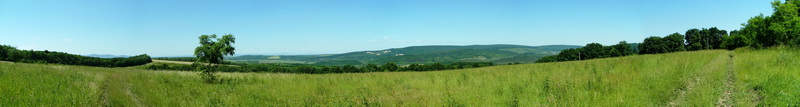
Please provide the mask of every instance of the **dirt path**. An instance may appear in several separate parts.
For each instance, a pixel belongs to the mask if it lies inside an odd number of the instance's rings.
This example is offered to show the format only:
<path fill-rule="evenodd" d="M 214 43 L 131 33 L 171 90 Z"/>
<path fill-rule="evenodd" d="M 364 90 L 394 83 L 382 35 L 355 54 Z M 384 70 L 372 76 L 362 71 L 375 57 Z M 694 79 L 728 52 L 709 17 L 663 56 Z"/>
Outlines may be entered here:
<path fill-rule="evenodd" d="M 695 83 L 696 85 L 699 81 L 699 78 L 694 77 L 696 78 L 689 80 L 686 81 L 687 84 L 685 88 L 681 90 L 680 91 L 676 97 L 671 101 L 668 104 L 669 107 L 673 107 L 680 106 L 677 104 L 680 104 L 685 98 L 686 100 L 687 92 L 694 89 Z"/>
<path fill-rule="evenodd" d="M 673 107 L 680 106 L 688 101 L 692 100 L 692 98 L 686 98 L 690 96 L 688 94 L 694 91 L 698 84 L 703 84 L 705 80 L 708 81 L 707 77 L 703 75 L 708 74 L 712 74 L 712 72 L 716 72 L 721 69 L 724 69 L 723 66 L 726 66 L 728 69 L 726 73 L 725 72 L 726 78 L 726 85 L 730 84 L 730 86 L 725 86 L 726 93 L 728 93 L 726 100 L 721 102 L 726 102 L 726 104 L 733 104 L 730 102 L 728 102 L 730 98 L 733 86 L 733 82 L 732 81 L 733 77 L 731 73 L 733 73 L 731 70 L 733 69 L 732 60 L 733 59 L 729 56 L 733 54 L 729 51 L 727 55 L 721 54 L 723 55 L 718 56 L 709 63 L 706 67 L 699 71 L 694 74 L 690 74 L 684 82 L 686 86 L 677 91 L 677 95 L 672 98 L 668 103 L 667 101 L 667 106 Z M 715 104 L 720 105 L 720 102 Z M 724 98 L 720 98 L 721 101 Z M 702 75 L 697 75 L 699 74 L 704 74 Z M 727 88 L 730 87 L 730 89 Z"/>
<path fill-rule="evenodd" d="M 133 93 L 131 89 L 131 85 L 129 83 L 125 89 L 125 95 L 126 93 L 129 97 L 129 99 L 130 97 L 133 103 L 134 101 L 134 105 L 135 103 L 137 107 L 144 107 L 144 106 L 139 99 L 137 95 Z"/>
<path fill-rule="evenodd" d="M 733 57 L 734 57 L 732 52 L 729 52 L 729 58 L 727 66 L 726 79 L 725 85 L 724 89 L 725 89 L 723 93 L 719 99 L 717 103 L 717 106 L 726 107 L 732 107 L 734 103 L 733 104 L 732 93 L 733 93 L 735 88 L 734 85 L 735 81 L 734 62 Z"/>
<path fill-rule="evenodd" d="M 131 84 L 126 81 L 130 79 L 130 76 L 128 75 L 117 73 L 113 73 L 106 75 L 105 80 L 103 84 L 100 89 L 101 93 L 101 105 L 106 107 L 111 106 L 117 106 L 121 104 L 128 104 L 125 102 L 133 103 L 134 106 L 141 107 L 145 106 L 139 98 L 135 93 L 133 93 Z"/>
<path fill-rule="evenodd" d="M 101 87 L 101 98 L 100 98 L 102 102 L 101 103 L 102 105 L 100 106 L 106 107 L 110 106 L 109 100 L 108 83 L 109 83 L 108 80 L 109 79 L 105 80 L 102 86 Z"/>

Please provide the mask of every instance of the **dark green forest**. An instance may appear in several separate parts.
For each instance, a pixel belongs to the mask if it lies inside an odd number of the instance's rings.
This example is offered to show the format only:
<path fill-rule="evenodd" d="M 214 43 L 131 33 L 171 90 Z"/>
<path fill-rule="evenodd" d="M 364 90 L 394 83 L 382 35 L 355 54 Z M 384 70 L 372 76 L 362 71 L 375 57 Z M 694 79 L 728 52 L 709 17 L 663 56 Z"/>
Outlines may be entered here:
<path fill-rule="evenodd" d="M 62 52 L 48 51 L 20 50 L 14 47 L 5 45 L 0 45 L 0 60 L 10 61 L 14 62 L 31 63 L 57 64 L 74 65 L 94 66 L 101 67 L 124 67 L 142 65 L 152 62 L 150 56 L 144 54 L 130 57 L 126 58 L 104 58 L 90 57 L 78 55 L 71 54 Z"/>
<path fill-rule="evenodd" d="M 195 57 L 157 57 L 152 59 L 161 60 L 177 61 L 193 62 L 197 61 Z"/>
<path fill-rule="evenodd" d="M 785 46 L 796 47 L 800 46 L 800 1 L 789 1 L 785 2 L 775 1 L 771 3 L 775 12 L 770 16 L 764 16 L 763 14 L 750 18 L 740 29 L 729 32 L 725 30 L 721 30 L 715 27 L 697 29 L 695 28 L 687 30 L 684 34 L 676 33 L 670 34 L 664 37 L 654 36 L 646 38 L 636 49 L 632 48 L 622 48 L 628 45 L 624 41 L 619 44 L 610 46 L 604 46 L 598 43 L 591 43 L 582 48 L 578 48 L 562 50 L 558 55 L 544 57 L 537 61 L 538 63 L 547 62 L 570 61 L 599 58 L 614 57 L 633 55 L 637 50 L 639 54 L 653 54 L 686 51 L 706 50 L 713 49 L 725 49 L 732 50 L 737 48 L 749 46 L 758 49 L 777 46 Z"/>
<path fill-rule="evenodd" d="M 585 46 L 581 48 L 577 48 L 562 50 L 559 54 L 551 56 L 547 56 L 537 60 L 537 63 L 548 62 L 568 61 L 583 60 L 599 58 L 616 57 L 625 56 L 634 54 L 636 50 L 632 48 L 631 44 L 630 44 L 625 41 L 622 41 L 617 44 L 609 46 L 604 46 L 598 43 L 590 43 Z"/>

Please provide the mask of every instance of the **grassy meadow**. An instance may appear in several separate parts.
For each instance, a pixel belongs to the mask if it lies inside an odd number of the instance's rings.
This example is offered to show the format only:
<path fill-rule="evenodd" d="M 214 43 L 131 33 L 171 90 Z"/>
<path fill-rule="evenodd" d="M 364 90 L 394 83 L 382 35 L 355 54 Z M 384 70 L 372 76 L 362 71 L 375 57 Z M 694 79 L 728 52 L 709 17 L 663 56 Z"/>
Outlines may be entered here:
<path fill-rule="evenodd" d="M 201 81 L 197 72 L 164 71 L 141 70 L 141 67 L 111 68 L 59 65 L 53 65 L 0 62 L 0 106 L 209 106 L 387 106 L 508 106 L 710 106 L 731 104 L 745 106 L 768 105 L 775 106 L 798 105 L 800 101 L 800 67 L 800 51 L 784 48 L 762 50 L 742 49 L 734 51 L 715 50 L 684 52 L 650 55 L 637 55 L 625 57 L 551 63 L 494 66 L 481 68 L 424 72 L 387 72 L 332 74 L 237 73 L 219 73 L 224 80 L 218 84 L 206 84 Z"/>
<path fill-rule="evenodd" d="M 736 87 L 735 92 L 737 105 L 756 106 L 784 106 L 788 105 L 795 106 L 800 106 L 800 50 L 784 47 L 778 47 L 774 49 L 764 50 L 740 49 L 736 51 L 735 62 L 734 62 L 736 74 L 735 75 L 736 79 L 735 84 Z"/>

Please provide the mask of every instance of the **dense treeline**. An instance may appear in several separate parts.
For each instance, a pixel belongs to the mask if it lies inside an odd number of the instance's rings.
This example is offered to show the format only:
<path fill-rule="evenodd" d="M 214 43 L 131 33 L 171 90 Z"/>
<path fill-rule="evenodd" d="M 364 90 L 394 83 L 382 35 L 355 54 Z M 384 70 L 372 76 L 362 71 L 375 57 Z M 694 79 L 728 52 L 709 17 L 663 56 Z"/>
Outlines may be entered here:
<path fill-rule="evenodd" d="M 320 61 L 313 64 L 316 65 L 320 65 L 331 66 L 335 66 L 352 65 L 362 65 L 363 63 L 356 60 L 322 60 L 324 61 Z"/>
<path fill-rule="evenodd" d="M 748 20 L 748 22 L 743 24 L 743 28 L 729 32 L 725 30 L 720 30 L 714 27 L 698 29 L 691 29 L 685 32 L 685 49 L 691 51 L 709 49 L 727 49 L 732 50 L 741 47 L 750 46 L 756 48 L 763 48 L 782 45 L 795 47 L 800 46 L 800 1 L 795 1 L 788 1 L 784 3 L 777 1 L 772 2 L 774 13 L 770 16 L 759 15 Z M 657 44 L 639 47 L 644 51 L 644 49 L 659 49 L 655 51 L 642 52 L 642 54 L 662 53 L 678 51 L 683 51 L 678 47 L 666 47 L 666 49 L 660 49 L 666 44 L 662 43 L 645 40 L 642 44 Z"/>
<path fill-rule="evenodd" d="M 674 33 L 664 37 L 652 36 L 644 39 L 644 41 L 636 46 L 633 46 L 623 41 L 618 44 L 610 46 L 604 46 L 598 43 L 591 43 L 584 46 L 586 47 L 563 50 L 557 55 L 549 56 L 537 60 L 537 63 L 546 62 L 571 61 L 599 58 L 616 57 L 638 54 L 650 54 L 666 53 L 670 52 L 702 50 L 709 49 L 724 49 L 726 46 L 722 44 L 727 40 L 733 40 L 723 38 L 729 38 L 727 31 L 718 29 L 715 27 L 710 27 L 712 28 L 692 29 L 686 31 L 687 37 L 679 33 Z"/>
<path fill-rule="evenodd" d="M 154 58 L 152 59 L 158 60 L 175 61 L 193 62 L 195 62 L 198 60 L 194 57 L 156 57 L 158 58 Z M 220 63 L 225 64 L 231 64 L 234 62 L 228 61 L 223 61 Z"/>
<path fill-rule="evenodd" d="M 598 43 L 590 43 L 585 46 L 581 48 L 576 48 L 563 50 L 557 55 L 550 56 L 544 57 L 536 61 L 537 63 L 546 62 L 572 61 L 578 60 L 582 60 L 600 58 L 614 57 L 625 56 L 634 54 L 635 49 L 631 48 L 631 45 L 624 41 L 617 43 L 619 44 L 608 46 L 604 46 Z"/>
<path fill-rule="evenodd" d="M 28 63 L 50 63 L 72 65 L 96 66 L 103 67 L 123 67 L 141 65 L 146 64 L 152 62 L 150 57 L 145 54 L 134 56 L 126 58 L 101 58 L 91 57 L 76 55 L 60 52 L 56 52 L 45 50 L 46 51 L 19 50 L 14 47 L 4 45 L 0 45 L 0 60 Z"/>
<path fill-rule="evenodd" d="M 194 57 L 158 57 L 156 58 L 152 58 L 154 59 L 161 60 L 176 61 L 194 62 L 196 61 L 196 58 Z"/>
<path fill-rule="evenodd" d="M 684 51 L 686 50 L 684 40 L 684 35 L 682 35 L 678 33 L 674 33 L 669 35 L 662 38 L 660 37 L 654 36 L 646 38 L 639 46 L 638 49 L 640 50 L 639 54 L 649 54 L 664 53 L 671 52 Z"/>
<path fill-rule="evenodd" d="M 791 46 L 800 46 L 800 0 L 793 0 L 787 2 L 783 3 L 779 1 L 772 2 L 772 6 L 774 11 L 771 16 L 764 16 L 763 14 L 753 17 L 743 24 L 743 28 L 731 32 L 731 36 L 723 38 L 722 48 L 733 49 L 738 47 L 749 46 L 756 48 L 762 48 L 782 45 Z"/>
<path fill-rule="evenodd" d="M 694 51 L 695 50 L 716 49 L 721 49 L 724 47 L 722 46 L 723 38 L 728 38 L 728 32 L 725 30 L 720 30 L 715 27 L 710 27 L 712 28 L 692 29 L 688 30 L 685 34 L 686 46 L 686 50 Z"/>
<path fill-rule="evenodd" d="M 774 13 L 770 16 L 759 15 L 750 19 L 747 23 L 743 24 L 743 28 L 729 32 L 725 30 L 721 30 L 715 27 L 698 29 L 696 28 L 687 30 L 685 35 L 674 33 L 664 37 L 653 36 L 645 39 L 642 43 L 637 46 L 639 54 L 653 54 L 684 51 L 689 51 L 713 49 L 727 49 L 732 50 L 741 47 L 749 46 L 757 48 L 762 48 L 783 45 L 796 47 L 800 45 L 800 0 L 783 2 L 777 1 L 772 2 Z M 630 53 L 618 54 L 608 53 L 613 51 L 609 48 L 596 43 L 591 43 L 582 48 L 564 50 L 557 55 L 541 58 L 536 62 L 547 62 L 568 61 L 620 56 L 631 55 Z"/>
<path fill-rule="evenodd" d="M 377 72 L 387 72 L 410 71 L 433 71 L 438 70 L 461 69 L 480 67 L 493 66 L 494 64 L 490 62 L 455 62 L 457 63 L 443 64 L 439 63 L 425 64 L 411 64 L 407 66 L 399 66 L 394 63 L 387 63 L 382 65 L 368 64 L 360 67 L 351 65 L 339 66 L 302 65 L 282 64 L 264 64 L 242 63 L 233 63 L 232 65 L 222 66 L 217 66 L 216 69 L 223 72 L 263 72 L 286 73 L 301 73 L 314 74 L 337 73 L 354 73 Z M 155 64 L 147 66 L 147 69 L 152 70 L 170 70 L 193 71 L 195 67 L 200 66 L 196 64 L 191 65 L 175 64 Z"/>

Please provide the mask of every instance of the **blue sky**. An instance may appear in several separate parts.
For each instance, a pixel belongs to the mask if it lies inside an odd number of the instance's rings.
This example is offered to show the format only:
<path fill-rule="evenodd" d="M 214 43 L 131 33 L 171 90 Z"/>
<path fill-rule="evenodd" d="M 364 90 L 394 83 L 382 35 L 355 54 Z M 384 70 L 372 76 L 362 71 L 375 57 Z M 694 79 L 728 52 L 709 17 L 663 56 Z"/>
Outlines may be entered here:
<path fill-rule="evenodd" d="M 324 0 L 128 0 L 0 0 L 0 44 L 12 45 L 21 49 L 48 50 L 80 54 L 104 54 L 127 55 L 148 54 L 152 56 L 189 56 L 198 44 L 197 36 L 205 34 L 233 34 L 236 38 L 237 55 L 250 54 L 322 54 L 394 48 L 423 45 L 464 45 L 487 44 L 550 45 L 554 44 L 583 45 L 593 42 L 609 45 L 622 41 L 639 42 L 649 36 L 663 36 L 676 32 L 682 33 L 691 28 L 716 27 L 727 30 L 739 29 L 746 20 L 759 14 L 771 14 L 770 0 Z"/>

